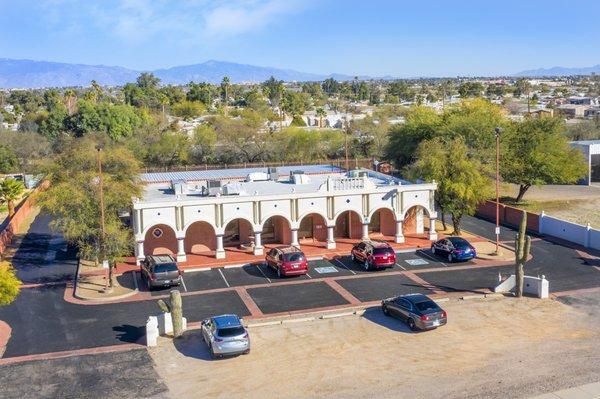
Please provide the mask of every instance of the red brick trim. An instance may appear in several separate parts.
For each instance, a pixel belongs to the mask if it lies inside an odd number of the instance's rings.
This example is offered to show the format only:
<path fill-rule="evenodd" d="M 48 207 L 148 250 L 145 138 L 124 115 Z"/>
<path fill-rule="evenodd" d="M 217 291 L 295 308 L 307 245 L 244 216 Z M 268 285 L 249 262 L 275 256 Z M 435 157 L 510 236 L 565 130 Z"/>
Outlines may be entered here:
<path fill-rule="evenodd" d="M 445 294 L 446 292 L 438 288 L 430 283 L 419 277 L 415 274 L 411 272 L 405 272 L 404 275 L 418 284 L 432 291 L 436 294 Z"/>
<path fill-rule="evenodd" d="M 263 316 L 263 313 L 248 293 L 244 287 L 235 287 L 235 290 L 250 312 L 251 316 L 258 317 Z"/>
<path fill-rule="evenodd" d="M 354 296 L 332 278 L 324 278 L 323 281 L 331 288 L 335 291 L 352 305 L 360 304 L 362 302 Z"/>

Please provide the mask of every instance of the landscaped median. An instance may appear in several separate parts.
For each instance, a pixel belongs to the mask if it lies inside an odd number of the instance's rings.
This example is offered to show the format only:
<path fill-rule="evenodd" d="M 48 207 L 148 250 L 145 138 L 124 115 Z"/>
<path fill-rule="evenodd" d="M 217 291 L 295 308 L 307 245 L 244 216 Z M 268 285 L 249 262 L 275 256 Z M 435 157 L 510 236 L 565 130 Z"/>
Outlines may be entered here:
<path fill-rule="evenodd" d="M 90 261 L 80 260 L 78 265 L 77 276 L 74 289 L 74 297 L 78 299 L 87 301 L 104 302 L 116 301 L 133 296 L 139 292 L 137 277 L 135 272 L 128 272 L 121 275 L 115 276 L 114 284 L 112 290 L 108 290 L 108 270 L 103 268 Z"/>

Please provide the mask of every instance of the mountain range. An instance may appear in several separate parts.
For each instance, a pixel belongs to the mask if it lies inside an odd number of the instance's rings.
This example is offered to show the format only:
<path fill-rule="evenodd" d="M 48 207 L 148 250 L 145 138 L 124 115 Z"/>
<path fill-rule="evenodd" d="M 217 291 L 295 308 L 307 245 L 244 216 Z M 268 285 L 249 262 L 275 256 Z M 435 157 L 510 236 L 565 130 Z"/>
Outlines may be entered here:
<path fill-rule="evenodd" d="M 115 86 L 135 81 L 138 75 L 143 72 L 116 66 L 72 64 L 45 61 L 19 60 L 0 58 L 0 88 L 30 88 L 88 86 L 93 79 L 102 85 Z M 159 78 L 163 84 L 186 84 L 191 81 L 202 82 L 219 83 L 227 75 L 233 83 L 262 82 L 273 76 L 277 79 L 287 81 L 318 81 L 332 77 L 338 80 L 346 80 L 353 79 L 353 75 L 333 74 L 326 75 L 301 72 L 289 69 L 282 69 L 211 60 L 203 63 L 149 71 Z M 360 76 L 364 79 L 369 77 Z"/>
<path fill-rule="evenodd" d="M 600 64 L 591 67 L 571 68 L 557 66 L 550 68 L 545 69 L 543 68 L 523 71 L 514 75 L 517 76 L 529 77 L 558 76 L 568 76 L 583 75 L 600 74 Z"/>

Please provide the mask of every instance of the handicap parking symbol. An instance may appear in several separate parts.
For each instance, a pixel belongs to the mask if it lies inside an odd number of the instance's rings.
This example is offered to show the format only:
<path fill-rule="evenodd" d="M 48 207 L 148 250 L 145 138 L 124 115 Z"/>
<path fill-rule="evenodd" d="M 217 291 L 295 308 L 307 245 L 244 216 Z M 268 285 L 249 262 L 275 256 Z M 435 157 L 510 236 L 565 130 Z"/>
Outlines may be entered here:
<path fill-rule="evenodd" d="M 430 262 L 428 262 L 425 260 L 420 258 L 416 258 L 414 259 L 409 259 L 405 260 L 405 262 L 412 266 L 417 266 L 426 265 Z"/>

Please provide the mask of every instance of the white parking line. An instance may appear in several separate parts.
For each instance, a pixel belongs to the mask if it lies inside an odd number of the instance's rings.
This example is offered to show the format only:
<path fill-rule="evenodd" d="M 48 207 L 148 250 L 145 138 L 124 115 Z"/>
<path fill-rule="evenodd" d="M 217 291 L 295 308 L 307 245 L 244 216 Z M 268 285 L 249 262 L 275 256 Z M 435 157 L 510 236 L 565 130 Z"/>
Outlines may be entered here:
<path fill-rule="evenodd" d="M 313 278 L 309 275 L 311 274 L 306 273 L 306 277 L 307 276 L 312 279 Z"/>
<path fill-rule="evenodd" d="M 258 264 L 257 267 L 265 279 L 270 283 L 272 283 L 272 282 L 266 275 L 263 271 L 260 264 Z"/>
<path fill-rule="evenodd" d="M 427 257 L 432 260 L 436 262 L 438 262 L 444 266 L 446 266 L 448 265 L 443 262 L 439 261 L 440 260 L 436 258 L 423 251 L 420 251 L 419 253 L 426 256 Z"/>
<path fill-rule="evenodd" d="M 338 259 L 336 258 L 337 259 L 333 259 L 335 260 L 342 265 L 342 267 L 349 271 L 353 274 L 356 275 L 356 273 L 352 270 L 348 268 L 345 264 Z"/>
<path fill-rule="evenodd" d="M 394 264 L 404 270 L 408 270 L 407 269 L 398 263 L 396 263 Z"/>
<path fill-rule="evenodd" d="M 183 287 L 185 292 L 188 292 L 187 288 L 185 284 L 184 278 L 185 277 L 181 276 L 181 283 Z"/>
<path fill-rule="evenodd" d="M 230 287 L 230 286 L 221 269 L 220 267 L 218 270 L 225 283 L 228 286 L 226 287 Z"/>

